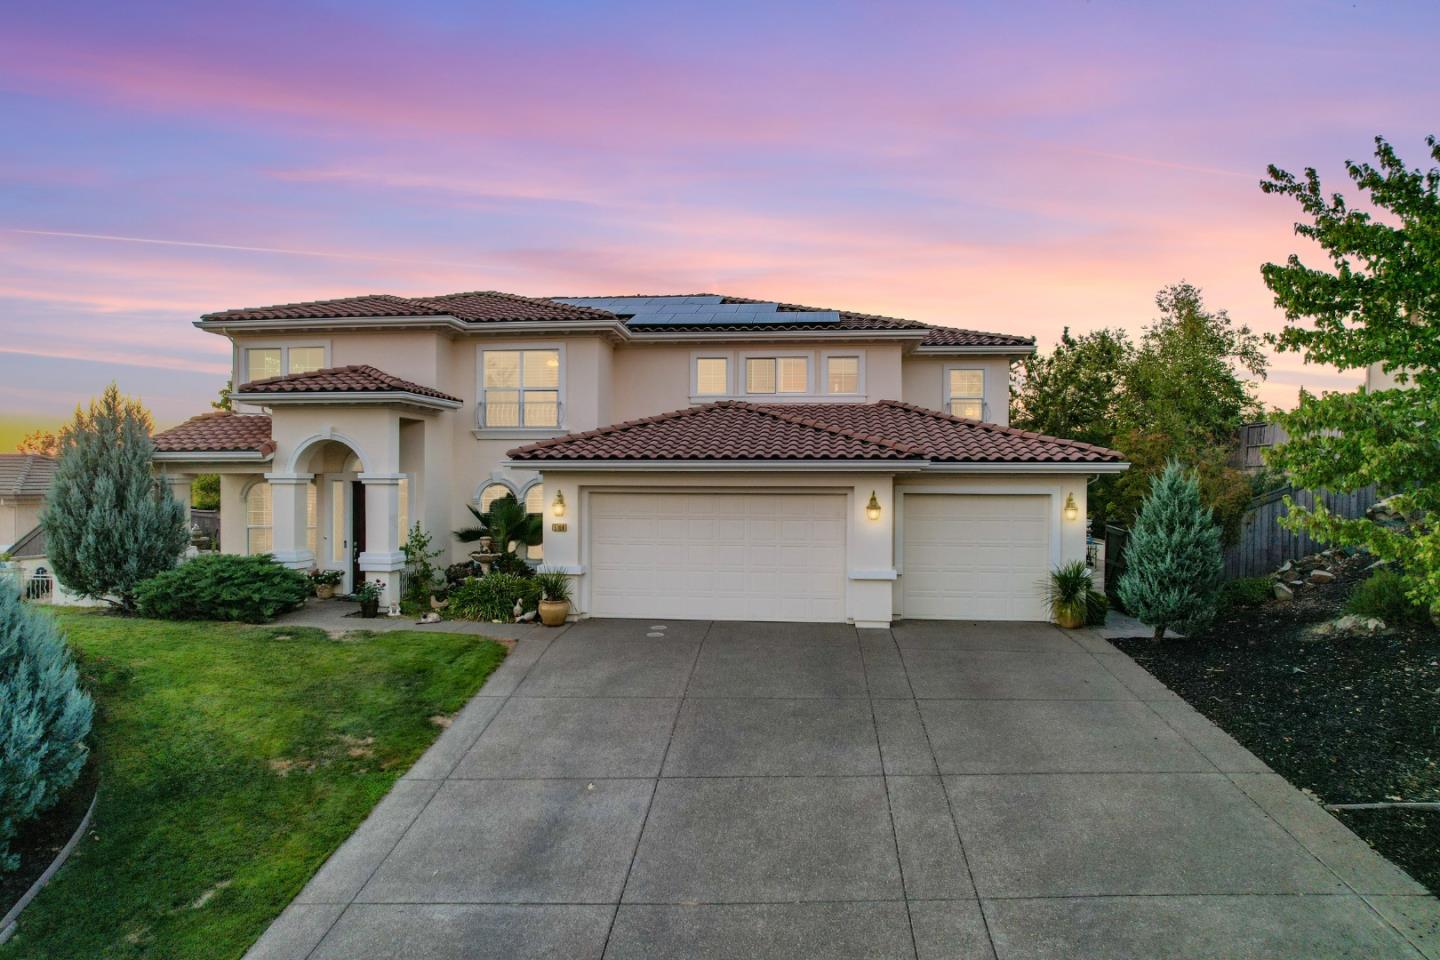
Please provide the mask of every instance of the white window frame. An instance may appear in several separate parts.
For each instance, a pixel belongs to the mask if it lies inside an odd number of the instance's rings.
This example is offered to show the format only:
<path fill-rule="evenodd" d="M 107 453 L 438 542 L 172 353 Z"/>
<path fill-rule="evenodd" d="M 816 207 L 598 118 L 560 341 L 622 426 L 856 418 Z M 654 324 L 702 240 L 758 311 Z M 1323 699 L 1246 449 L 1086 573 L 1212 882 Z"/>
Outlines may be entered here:
<path fill-rule="evenodd" d="M 853 350 L 837 349 L 820 350 L 816 381 L 817 390 L 824 396 L 849 398 L 862 397 L 866 394 L 865 366 L 866 352 L 858 348 Z M 852 393 L 829 393 L 828 388 L 828 364 L 831 358 L 851 358 L 857 358 L 857 389 Z"/>
<path fill-rule="evenodd" d="M 499 486 L 505 489 L 508 494 L 519 500 L 519 494 L 514 484 L 505 479 L 492 477 L 485 480 L 478 485 L 471 499 L 472 504 L 483 513 L 487 511 L 487 506 L 483 502 L 483 493 L 492 486 Z M 499 494 L 496 499 L 504 496 L 506 494 Z"/>
<path fill-rule="evenodd" d="M 476 411 L 476 424 L 473 432 L 478 436 L 501 438 L 508 437 L 546 437 L 567 433 L 567 367 L 565 345 L 561 342 L 544 342 L 492 343 L 477 344 L 475 357 Z M 484 421 L 485 412 L 484 359 L 485 352 L 520 352 L 541 350 L 556 351 L 559 363 L 558 385 L 556 389 L 558 397 L 557 423 L 554 427 L 487 426 Z M 522 382 L 519 390 L 521 396 L 522 422 L 524 401 L 523 368 L 523 357 L 521 363 Z"/>
<path fill-rule="evenodd" d="M 712 402 L 733 397 L 736 393 L 736 365 L 734 353 L 730 351 L 695 351 L 690 354 L 690 380 L 689 393 L 693 402 Z M 701 359 L 717 359 L 724 360 L 726 364 L 726 388 L 722 394 L 700 394 L 698 387 L 698 364 Z"/>
<path fill-rule="evenodd" d="M 323 352 L 322 370 L 332 366 L 331 342 L 327 340 L 317 341 L 277 341 L 247 342 L 243 344 L 236 344 L 234 368 L 235 376 L 233 381 L 236 386 L 252 381 L 249 376 L 247 350 L 279 350 L 281 355 L 280 360 L 281 375 L 288 375 L 290 371 L 290 358 L 289 353 L 291 349 L 320 348 Z"/>
<path fill-rule="evenodd" d="M 952 412 L 952 400 L 980 400 L 980 421 L 989 422 L 987 397 L 988 381 L 986 368 L 971 364 L 955 363 L 945 365 L 943 369 L 943 378 L 942 389 L 945 414 L 955 416 Z M 981 386 L 979 395 L 952 396 L 951 391 L 951 372 L 956 370 L 967 372 L 979 372 L 981 379 Z"/>
<path fill-rule="evenodd" d="M 766 398 L 783 402 L 800 398 L 813 399 L 816 395 L 816 369 L 815 352 L 807 350 L 754 350 L 739 352 L 733 383 L 736 396 L 747 398 Z M 776 379 L 776 390 L 771 393 L 748 393 L 748 362 L 753 359 L 773 359 L 777 360 Z M 806 390 L 794 393 L 780 392 L 779 387 L 778 359 L 801 357 L 806 361 Z"/>

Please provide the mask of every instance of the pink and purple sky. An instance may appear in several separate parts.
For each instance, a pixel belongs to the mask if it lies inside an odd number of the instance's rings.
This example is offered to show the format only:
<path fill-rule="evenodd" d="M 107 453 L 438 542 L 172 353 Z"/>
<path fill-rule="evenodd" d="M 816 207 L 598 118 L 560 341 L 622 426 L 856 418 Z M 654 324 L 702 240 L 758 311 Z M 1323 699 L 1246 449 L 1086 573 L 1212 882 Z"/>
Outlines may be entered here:
<path fill-rule="evenodd" d="M 0 29 L 0 449 L 23 427 L 54 424 L 111 379 L 147 400 L 163 425 L 203 410 L 227 375 L 228 344 L 189 325 L 206 310 L 375 292 L 421 294 L 493 288 L 536 296 L 713 291 L 869 311 L 961 326 L 1033 334 L 1048 348 L 1064 328 L 1140 327 L 1152 318 L 1154 291 L 1183 277 L 1203 288 L 1210 304 L 1265 332 L 1281 326 L 1258 267 L 1302 248 L 1291 231 L 1298 209 L 1257 189 L 1266 164 L 1318 167 L 1331 190 L 1345 187 L 1342 160 L 1368 158 L 1378 133 L 1418 165 L 1425 133 L 1440 132 L 1439 7 L 1434 2 L 1088 3 L 528 3 L 407 2 L 59 3 L 8 5 Z M 1312 367 L 1277 356 L 1261 398 L 1286 406 L 1298 390 L 1348 387 L 1359 375 Z"/>

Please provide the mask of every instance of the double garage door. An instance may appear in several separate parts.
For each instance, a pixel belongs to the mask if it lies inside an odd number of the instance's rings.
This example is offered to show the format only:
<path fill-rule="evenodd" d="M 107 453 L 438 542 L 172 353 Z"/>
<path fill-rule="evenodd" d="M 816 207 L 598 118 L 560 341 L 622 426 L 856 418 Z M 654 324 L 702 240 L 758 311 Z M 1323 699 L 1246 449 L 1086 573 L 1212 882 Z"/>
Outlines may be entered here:
<path fill-rule="evenodd" d="M 602 617 L 843 622 L 846 618 L 847 560 L 846 556 L 847 498 L 841 494 L 785 493 L 594 493 L 589 497 L 589 614 Z M 1050 566 L 1050 499 L 1043 496 L 911 495 L 904 497 L 903 535 L 900 539 L 902 613 L 909 619 L 1045 619 L 1043 579 Z"/>

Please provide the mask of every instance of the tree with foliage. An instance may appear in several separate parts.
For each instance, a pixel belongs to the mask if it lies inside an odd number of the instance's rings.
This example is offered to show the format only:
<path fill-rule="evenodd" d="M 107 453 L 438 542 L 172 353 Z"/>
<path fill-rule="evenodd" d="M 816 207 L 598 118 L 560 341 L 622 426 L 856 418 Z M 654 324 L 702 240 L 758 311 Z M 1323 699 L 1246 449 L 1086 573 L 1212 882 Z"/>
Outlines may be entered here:
<path fill-rule="evenodd" d="M 38 429 L 23 436 L 16 444 L 16 452 L 23 454 L 36 454 L 53 457 L 58 455 L 59 449 L 59 438 L 55 432 Z"/>
<path fill-rule="evenodd" d="M 73 422 L 62 429 L 58 467 L 40 519 L 47 538 L 49 557 L 60 582 L 78 594 L 111 602 L 126 612 L 132 612 L 137 584 L 174 566 L 189 540 L 188 516 L 166 486 L 152 475 L 151 416 L 137 400 L 123 396 L 112 382 L 86 412 L 77 408 Z"/>
<path fill-rule="evenodd" d="M 15 869 L 19 860 L 7 847 L 21 826 L 51 808 L 78 777 L 88 756 L 85 741 L 91 727 L 94 703 L 79 687 L 77 673 L 64 640 L 51 618 L 24 605 L 14 587 L 0 581 L 0 869 Z"/>
<path fill-rule="evenodd" d="M 194 477 L 191 486 L 191 502 L 193 507 L 204 510 L 218 510 L 220 506 L 220 479 L 218 474 L 201 474 Z M 228 380 L 220 391 L 216 400 L 211 401 L 212 408 L 219 411 L 232 411 L 231 395 L 233 380 Z"/>
<path fill-rule="evenodd" d="M 1214 619 L 1223 567 L 1220 527 L 1214 521 L 1213 512 L 1202 503 L 1197 475 L 1172 460 L 1151 483 L 1151 491 L 1131 529 L 1125 552 L 1125 570 L 1117 586 L 1117 595 L 1128 611 L 1155 629 L 1154 638 L 1160 640 L 1171 625 L 1187 635 L 1202 631 Z"/>
<path fill-rule="evenodd" d="M 1052 354 L 1030 354 L 1019 363 L 1013 395 L 1015 403 L 1012 424 L 1022 429 L 1104 446 L 1112 442 L 1125 373 L 1134 349 L 1124 329 L 1101 329 L 1075 337 L 1066 327 Z"/>
<path fill-rule="evenodd" d="M 1341 194 L 1325 195 L 1315 169 L 1307 168 L 1302 179 L 1272 165 L 1262 191 L 1294 198 L 1310 221 L 1295 224 L 1297 234 L 1320 245 L 1329 261 L 1326 268 L 1309 267 L 1294 253 L 1282 264 L 1266 263 L 1261 274 L 1287 318 L 1286 328 L 1272 339 L 1278 351 L 1300 353 L 1307 362 L 1330 364 L 1347 371 L 1378 365 L 1401 385 L 1395 389 L 1314 394 L 1302 391 L 1296 409 L 1278 418 L 1290 439 L 1270 453 L 1270 464 L 1289 472 L 1297 486 L 1349 492 L 1372 484 L 1397 494 L 1394 505 L 1412 521 L 1400 530 L 1365 519 L 1337 518 L 1319 505 L 1309 510 L 1289 502 L 1285 523 L 1328 543 L 1358 546 L 1402 569 L 1410 597 L 1440 619 L 1440 167 L 1409 169 L 1386 140 L 1376 137 L 1376 165 L 1346 161 L 1348 177 L 1383 218 L 1350 207 Z M 1440 140 L 1427 138 L 1431 160 L 1440 165 Z"/>

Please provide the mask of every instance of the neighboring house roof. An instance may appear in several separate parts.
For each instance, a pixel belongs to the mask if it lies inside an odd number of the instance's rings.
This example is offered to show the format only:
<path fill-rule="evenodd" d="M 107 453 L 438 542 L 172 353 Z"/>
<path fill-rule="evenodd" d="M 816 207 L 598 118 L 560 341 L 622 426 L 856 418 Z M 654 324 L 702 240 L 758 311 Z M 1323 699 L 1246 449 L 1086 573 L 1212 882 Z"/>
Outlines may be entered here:
<path fill-rule="evenodd" d="M 158 453 L 202 453 L 247 452 L 265 456 L 274 452 L 276 446 L 271 438 L 271 419 L 268 415 L 238 414 L 229 411 L 218 411 L 197 416 L 177 426 L 157 434 L 152 438 Z"/>
<path fill-rule="evenodd" d="M 515 322 L 565 322 L 610 320 L 649 336 L 680 335 L 714 332 L 744 333 L 825 331 L 914 333 L 922 336 L 921 348 L 1033 348 L 1033 338 L 938 326 L 897 317 L 716 294 L 650 295 L 533 298 L 494 291 L 475 291 L 417 297 L 382 294 L 225 310 L 202 315 L 201 324 L 223 324 L 236 321 L 337 320 L 368 318 L 452 317 L 468 325 Z M 685 324 L 672 317 L 660 324 L 656 316 L 684 307 L 707 307 L 735 313 L 732 321 Z M 765 307 L 765 318 L 740 308 L 747 306 Z"/>
<path fill-rule="evenodd" d="M 9 547 L 7 551 L 13 560 L 30 559 L 41 559 L 47 557 L 47 541 L 43 526 L 37 525 Z"/>
<path fill-rule="evenodd" d="M 249 382 L 238 387 L 232 395 L 238 398 L 273 398 L 290 395 L 325 394 L 404 394 L 444 401 L 448 404 L 461 405 L 461 400 L 438 390 L 400 378 L 368 365 L 348 365 L 268 378 Z"/>
<path fill-rule="evenodd" d="M 592 461 L 764 461 L 888 460 L 928 463 L 1124 465 L 1124 455 L 1110 449 L 956 417 L 895 401 L 866 404 L 813 404 L 759 405 L 736 401 L 722 401 L 543 441 L 511 450 L 507 456 L 519 462 Z"/>
<path fill-rule="evenodd" d="M 14 454 L 0 454 L 0 497 L 43 497 L 52 483 L 58 461 L 54 458 L 39 454 Z"/>

